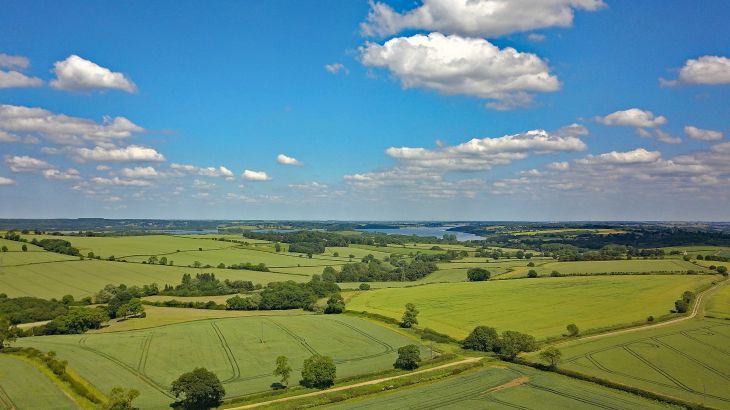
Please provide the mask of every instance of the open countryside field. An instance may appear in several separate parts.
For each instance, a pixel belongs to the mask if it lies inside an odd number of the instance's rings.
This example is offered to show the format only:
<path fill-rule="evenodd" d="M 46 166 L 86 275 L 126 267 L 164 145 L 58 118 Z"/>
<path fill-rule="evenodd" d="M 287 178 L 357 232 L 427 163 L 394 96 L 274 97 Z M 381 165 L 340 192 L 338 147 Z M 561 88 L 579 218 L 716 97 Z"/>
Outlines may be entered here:
<path fill-rule="evenodd" d="M 663 276 L 612 276 L 545 278 L 464 283 L 437 284 L 399 289 L 382 289 L 356 293 L 349 302 L 348 309 L 356 311 L 365 311 L 400 319 L 405 303 L 414 303 L 420 311 L 419 326 L 431 328 L 458 338 L 464 338 L 476 325 L 490 325 L 500 330 L 517 330 L 531 334 L 538 338 L 561 336 L 567 324 L 574 323 L 582 330 L 594 329 L 645 320 L 650 315 L 657 317 L 665 315 L 674 307 L 674 301 L 686 290 L 696 290 L 709 285 L 714 280 L 718 279 L 714 276 Z"/>
<path fill-rule="evenodd" d="M 551 373 L 538 371 L 530 368 L 515 366 L 503 367 L 499 366 L 476 370 L 436 382 L 345 402 L 327 407 L 327 408 L 348 410 L 363 409 L 490 409 L 569 409 L 660 409 L 668 407 L 640 397 Z"/>
<path fill-rule="evenodd" d="M 118 385 L 133 387 L 143 393 L 134 403 L 143 409 L 165 409 L 173 401 L 168 392 L 169 384 L 182 373 L 202 366 L 216 373 L 223 382 L 229 398 L 269 389 L 269 385 L 278 379 L 271 375 L 277 355 L 287 355 L 294 370 L 291 381 L 296 384 L 303 360 L 315 353 L 331 355 L 337 364 L 337 377 L 346 377 L 390 368 L 396 357 L 395 351 L 401 346 L 414 343 L 412 339 L 368 321 L 345 316 L 302 315 L 274 317 L 255 316 L 225 319 L 204 320 L 133 331 L 97 334 L 32 337 L 19 340 L 18 346 L 32 346 L 44 351 L 55 350 L 61 359 L 68 360 L 71 367 L 104 392 Z"/>
<path fill-rule="evenodd" d="M 78 409 L 78 405 L 70 398 L 48 377 L 28 361 L 14 355 L 2 354 L 0 358 L 0 408 L 7 409 Z"/>
<path fill-rule="evenodd" d="M 559 262 L 543 262 L 535 261 L 536 267 L 528 267 L 516 268 L 511 272 L 504 276 L 510 278 L 527 276 L 527 272 L 532 269 L 536 270 L 540 276 L 548 276 L 553 270 L 565 275 L 578 274 L 626 273 L 685 273 L 689 270 L 693 270 L 697 272 L 703 272 L 705 269 L 690 262 L 678 259 L 633 259 L 631 260 L 591 261 Z"/>
<path fill-rule="evenodd" d="M 717 318 L 730 319 L 730 286 L 726 284 L 712 293 L 706 303 L 705 308 L 705 315 Z"/>
<path fill-rule="evenodd" d="M 142 285 L 156 283 L 161 286 L 165 284 L 178 284 L 183 273 L 212 272 L 221 280 L 228 279 L 249 280 L 255 283 L 265 284 L 270 282 L 292 280 L 299 282 L 310 280 L 308 275 L 287 274 L 241 270 L 217 269 L 196 269 L 184 267 L 152 265 L 136 263 L 113 262 L 92 260 L 73 260 L 64 262 L 55 262 L 18 266 L 3 267 L 0 271 L 0 289 L 10 297 L 33 296 L 44 298 L 59 298 L 68 293 L 78 298 L 92 295 L 108 284 Z"/>
<path fill-rule="evenodd" d="M 730 323 L 722 320 L 704 319 L 687 321 L 670 326 L 633 333 L 617 335 L 583 342 L 577 341 L 560 345 L 563 355 L 561 367 L 589 375 L 628 385 L 716 408 L 730 408 L 730 350 L 728 342 L 730 338 Z"/>

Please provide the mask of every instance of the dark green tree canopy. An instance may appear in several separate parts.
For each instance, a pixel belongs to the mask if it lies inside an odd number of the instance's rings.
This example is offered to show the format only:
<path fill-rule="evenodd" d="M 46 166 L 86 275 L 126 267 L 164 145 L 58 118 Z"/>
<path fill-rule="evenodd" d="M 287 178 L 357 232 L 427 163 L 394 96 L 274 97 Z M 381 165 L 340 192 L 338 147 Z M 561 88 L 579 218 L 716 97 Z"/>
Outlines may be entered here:
<path fill-rule="evenodd" d="M 176 380 L 172 384 L 171 393 L 180 400 L 175 404 L 185 409 L 208 409 L 214 407 L 218 407 L 222 402 L 222 400 L 225 395 L 225 390 L 222 384 L 216 375 L 204 368 L 197 368 L 192 371 L 183 374 Z"/>
<path fill-rule="evenodd" d="M 336 377 L 336 367 L 331 357 L 316 354 L 305 360 L 302 369 L 302 377 L 301 384 L 307 387 L 313 387 L 323 389 L 332 386 Z"/>

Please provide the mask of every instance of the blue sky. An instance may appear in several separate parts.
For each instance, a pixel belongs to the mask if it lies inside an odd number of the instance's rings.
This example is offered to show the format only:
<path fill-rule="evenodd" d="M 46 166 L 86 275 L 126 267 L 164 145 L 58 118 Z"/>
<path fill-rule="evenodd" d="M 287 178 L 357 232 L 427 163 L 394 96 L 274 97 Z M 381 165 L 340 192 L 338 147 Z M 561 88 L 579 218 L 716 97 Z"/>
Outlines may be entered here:
<path fill-rule="evenodd" d="M 343 1 L 264 1 L 51 2 L 4 1 L 0 20 L 0 174 L 1 217 L 89 217 L 285 219 L 672 220 L 728 220 L 730 192 L 730 26 L 730 3 L 723 0 L 687 1 L 549 0 L 527 7 L 524 0 Z"/>

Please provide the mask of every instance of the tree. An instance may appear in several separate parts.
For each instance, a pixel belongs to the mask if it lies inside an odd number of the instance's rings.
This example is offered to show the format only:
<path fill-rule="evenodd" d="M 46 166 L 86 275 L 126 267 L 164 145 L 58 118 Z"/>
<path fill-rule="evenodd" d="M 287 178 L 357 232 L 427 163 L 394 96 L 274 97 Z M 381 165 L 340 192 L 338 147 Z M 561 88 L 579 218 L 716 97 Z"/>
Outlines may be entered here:
<path fill-rule="evenodd" d="M 536 270 L 529 270 L 528 275 L 529 278 L 534 278 L 538 277 L 538 274 Z"/>
<path fill-rule="evenodd" d="M 339 314 L 345 311 L 345 304 L 344 300 L 340 294 L 336 293 L 331 296 L 328 300 L 324 312 L 326 314 Z"/>
<path fill-rule="evenodd" d="M 462 343 L 462 346 L 466 349 L 485 352 L 493 351 L 497 350 L 499 343 L 499 338 L 496 329 L 486 326 L 477 326 L 467 337 Z"/>
<path fill-rule="evenodd" d="M 370 290 L 371 286 L 367 283 L 361 283 L 359 286 L 359 288 L 360 290 L 365 291 Z"/>
<path fill-rule="evenodd" d="M 121 317 L 125 319 L 130 317 L 141 316 L 144 312 L 144 307 L 141 302 L 140 298 L 132 298 L 128 303 L 121 305 L 117 311 L 117 317 Z"/>
<path fill-rule="evenodd" d="M 552 277 L 559 277 L 563 275 L 559 272 L 555 270 L 553 270 L 550 275 Z"/>
<path fill-rule="evenodd" d="M 675 302 L 675 311 L 678 313 L 685 313 L 688 311 L 689 305 L 685 300 L 681 299 L 676 301 Z"/>
<path fill-rule="evenodd" d="M 109 400 L 103 407 L 104 410 L 135 410 L 139 408 L 132 406 L 132 401 L 140 395 L 139 391 L 135 389 L 126 389 L 119 387 L 113 388 L 108 396 Z"/>
<path fill-rule="evenodd" d="M 255 303 L 249 298 L 244 298 L 240 296 L 236 295 L 226 300 L 226 310 L 255 310 L 257 307 Z"/>
<path fill-rule="evenodd" d="M 420 354 L 420 349 L 415 345 L 411 344 L 398 348 L 398 357 L 395 362 L 393 366 L 398 369 L 407 370 L 413 370 L 418 368 L 421 361 Z"/>
<path fill-rule="evenodd" d="M 536 350 L 537 346 L 536 340 L 533 336 L 515 331 L 503 331 L 499 343 L 498 355 L 505 360 L 512 360 L 521 352 L 530 352 Z"/>
<path fill-rule="evenodd" d="M 716 269 L 717 272 L 723 275 L 727 275 L 728 271 L 728 268 L 725 266 L 717 266 Z"/>
<path fill-rule="evenodd" d="M 336 375 L 336 367 L 331 357 L 315 354 L 304 361 L 302 372 L 302 379 L 301 384 L 307 387 L 314 387 L 322 389 L 333 386 Z"/>
<path fill-rule="evenodd" d="M 275 245 L 275 252 L 281 252 L 282 248 L 280 243 L 276 242 Z"/>
<path fill-rule="evenodd" d="M 8 247 L 6 246 L 2 246 L 1 250 L 3 251 L 1 252 L 8 252 Z"/>
<path fill-rule="evenodd" d="M 171 391 L 175 398 L 180 400 L 175 404 L 180 406 L 185 409 L 207 409 L 213 407 L 218 407 L 222 402 L 222 400 L 225 395 L 225 390 L 222 384 L 216 375 L 204 368 L 197 368 L 192 371 L 182 374 L 177 380 L 173 381 Z"/>
<path fill-rule="evenodd" d="M 556 348 L 552 346 L 548 347 L 539 354 L 540 358 L 548 364 L 552 368 L 556 368 L 560 361 L 562 357 L 562 352 Z"/>
<path fill-rule="evenodd" d="M 7 345 L 12 342 L 16 339 L 15 331 L 10 326 L 10 321 L 5 318 L 0 317 L 0 351 Z"/>
<path fill-rule="evenodd" d="M 566 328 L 568 331 L 569 336 L 574 337 L 578 335 L 579 333 L 579 328 L 574 324 L 570 324 L 566 326 Z"/>
<path fill-rule="evenodd" d="M 288 386 L 289 379 L 292 371 L 292 369 L 288 364 L 288 358 L 285 356 L 278 356 L 276 360 L 276 367 L 274 371 L 273 370 L 273 375 L 281 378 L 281 385 Z"/>
<path fill-rule="evenodd" d="M 491 274 L 488 270 L 481 268 L 470 268 L 467 272 L 467 276 L 470 281 L 484 281 L 490 278 Z"/>
<path fill-rule="evenodd" d="M 69 305 L 73 303 L 74 301 L 74 297 L 71 295 L 64 295 L 61 300 L 61 302 L 65 305 Z"/>
<path fill-rule="evenodd" d="M 21 248 L 21 249 L 23 252 L 27 252 L 28 248 L 26 244 L 23 244 Z"/>
<path fill-rule="evenodd" d="M 329 266 L 328 266 L 324 268 L 324 269 L 321 277 L 323 281 L 328 282 L 336 282 L 337 280 L 337 272 L 333 267 Z"/>
<path fill-rule="evenodd" d="M 404 328 L 410 328 L 414 325 L 418 324 L 417 316 L 419 312 L 416 308 L 414 304 L 408 302 L 405 306 L 405 311 L 402 317 L 402 322 L 401 320 L 400 326 Z"/>

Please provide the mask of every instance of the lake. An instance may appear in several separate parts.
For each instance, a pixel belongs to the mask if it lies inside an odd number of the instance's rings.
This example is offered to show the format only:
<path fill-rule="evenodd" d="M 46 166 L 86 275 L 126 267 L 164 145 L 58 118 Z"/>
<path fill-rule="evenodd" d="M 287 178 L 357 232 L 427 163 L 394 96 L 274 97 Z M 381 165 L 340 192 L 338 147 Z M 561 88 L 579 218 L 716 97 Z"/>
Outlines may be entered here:
<path fill-rule="evenodd" d="M 358 229 L 359 231 L 368 232 L 375 232 L 400 235 L 413 235 L 423 237 L 432 237 L 442 238 L 444 234 L 455 234 L 458 241 L 481 240 L 485 238 L 474 234 L 456 231 L 448 231 L 448 229 L 453 227 L 446 226 L 442 227 L 416 227 L 394 228 L 387 228 L 379 229 L 381 228 L 369 229 Z"/>

